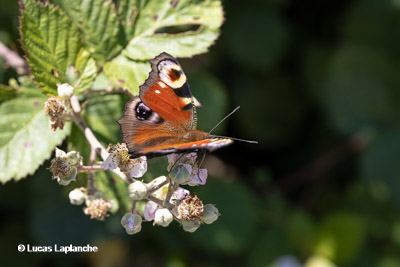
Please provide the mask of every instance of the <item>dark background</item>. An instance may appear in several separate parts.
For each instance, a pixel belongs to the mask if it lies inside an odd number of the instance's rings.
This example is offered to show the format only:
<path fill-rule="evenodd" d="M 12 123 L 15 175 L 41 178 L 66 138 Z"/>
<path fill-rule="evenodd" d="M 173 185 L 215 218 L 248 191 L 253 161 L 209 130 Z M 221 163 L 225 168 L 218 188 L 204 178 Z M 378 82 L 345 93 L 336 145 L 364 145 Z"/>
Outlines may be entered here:
<path fill-rule="evenodd" d="M 224 105 L 225 114 L 238 105 L 242 108 L 219 128 L 218 134 L 259 141 L 258 145 L 238 142 L 209 156 L 206 162 L 210 175 L 206 186 L 193 189 L 204 202 L 216 204 L 222 215 L 213 225 L 203 225 L 195 234 L 185 233 L 175 222 L 169 228 L 153 227 L 146 222 L 140 234 L 128 236 L 120 224 L 121 214 L 113 215 L 104 222 L 93 221 L 83 214 L 81 208 L 69 205 L 68 192 L 72 189 L 60 186 L 49 178 L 46 161 L 33 177 L 0 186 L 0 252 L 2 265 L 79 266 L 297 266 L 304 264 L 310 266 L 400 266 L 400 87 L 400 1 L 353 0 L 349 1 L 231 0 L 223 1 L 226 18 L 220 37 L 209 53 L 180 61 L 186 72 L 194 94 L 205 107 L 199 111 L 199 128 L 206 130 L 220 118 L 212 114 L 212 105 Z M 15 50 L 19 50 L 17 1 L 0 0 L 0 41 Z M 46 245 L 97 245 L 100 252 L 91 254 L 17 253 L 17 244 Z M 0 83 L 7 84 L 10 77 L 16 77 L 14 71 L 3 66 L 4 60 L 0 59 Z M 203 87 L 216 89 L 211 101 L 202 102 Z"/>

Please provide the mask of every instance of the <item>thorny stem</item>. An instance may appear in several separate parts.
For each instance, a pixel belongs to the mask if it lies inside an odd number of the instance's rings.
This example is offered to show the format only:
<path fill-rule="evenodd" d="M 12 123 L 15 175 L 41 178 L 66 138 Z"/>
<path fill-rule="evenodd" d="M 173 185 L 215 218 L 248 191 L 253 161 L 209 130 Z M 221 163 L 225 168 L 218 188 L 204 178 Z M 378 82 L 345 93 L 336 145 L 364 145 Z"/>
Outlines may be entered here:
<path fill-rule="evenodd" d="M 90 172 L 88 176 L 88 189 L 89 193 L 94 193 L 95 191 L 94 180 L 94 176 L 93 172 Z M 88 167 L 92 167 L 92 170 L 94 166 L 93 165 L 96 159 L 96 152 L 94 148 L 92 146 L 90 156 L 90 162 L 91 166 L 86 166 Z"/>
<path fill-rule="evenodd" d="M 80 166 L 79 169 L 80 172 L 86 172 L 99 171 L 104 169 L 99 165 L 92 165 L 90 166 Z"/>
<path fill-rule="evenodd" d="M 72 110 L 74 115 L 71 119 L 81 128 L 84 133 L 86 138 L 90 144 L 92 149 L 101 156 L 101 157 L 104 161 L 109 155 L 108 151 L 102 146 L 92 131 L 86 124 L 84 120 L 82 119 L 81 114 L 81 107 L 77 96 L 73 95 L 70 99 L 70 102 Z M 117 169 L 112 171 L 115 173 L 121 178 L 125 181 L 127 181 L 127 178 L 125 174 L 120 171 L 120 170 Z"/>
<path fill-rule="evenodd" d="M 7 65 L 15 69 L 18 74 L 21 75 L 28 74 L 29 72 L 29 68 L 25 60 L 19 56 L 17 52 L 11 50 L 5 45 L 1 42 L 0 43 L 0 56 L 4 58 L 6 62 Z"/>
<path fill-rule="evenodd" d="M 133 213 L 133 215 L 136 211 L 136 207 L 137 201 L 135 200 L 132 201 L 131 213 Z"/>

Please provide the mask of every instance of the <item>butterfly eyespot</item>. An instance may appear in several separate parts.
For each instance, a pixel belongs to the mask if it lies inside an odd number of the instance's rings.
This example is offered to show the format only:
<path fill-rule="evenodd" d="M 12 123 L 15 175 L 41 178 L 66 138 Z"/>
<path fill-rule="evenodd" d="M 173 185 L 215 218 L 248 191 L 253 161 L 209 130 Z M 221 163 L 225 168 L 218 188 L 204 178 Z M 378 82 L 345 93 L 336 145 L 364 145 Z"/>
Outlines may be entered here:
<path fill-rule="evenodd" d="M 137 119 L 142 121 L 147 120 L 148 120 L 152 113 L 152 110 L 144 104 L 145 103 L 139 102 L 135 109 L 136 111 L 136 115 Z"/>

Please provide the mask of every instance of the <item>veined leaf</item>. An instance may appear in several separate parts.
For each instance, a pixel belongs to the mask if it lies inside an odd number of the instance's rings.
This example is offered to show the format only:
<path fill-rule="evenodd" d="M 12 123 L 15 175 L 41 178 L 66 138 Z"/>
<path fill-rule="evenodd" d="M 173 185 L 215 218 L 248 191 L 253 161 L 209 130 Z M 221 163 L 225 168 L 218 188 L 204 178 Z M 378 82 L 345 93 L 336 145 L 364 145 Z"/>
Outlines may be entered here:
<path fill-rule="evenodd" d="M 118 42 L 119 23 L 114 5 L 111 0 L 53 0 L 53 2 L 60 6 L 72 20 L 81 33 L 84 46 L 99 63 L 100 66 L 106 60 L 113 56 L 122 49 Z"/>
<path fill-rule="evenodd" d="M 160 53 L 165 51 L 177 57 L 188 57 L 205 52 L 208 48 L 217 38 L 219 34 L 219 28 L 223 21 L 223 12 L 220 0 L 170 1 L 172 0 L 152 0 L 150 1 L 141 1 L 138 7 L 138 13 L 135 25 L 135 34 L 123 52 L 126 57 L 137 60 L 146 60 L 154 57 Z M 194 29 L 173 34 L 167 33 L 169 29 L 178 28 L 182 26 L 195 26 Z"/>
<path fill-rule="evenodd" d="M 44 4 L 31 0 L 22 0 L 21 17 L 20 21 L 21 41 L 26 53 L 26 57 L 36 81 L 41 89 L 49 94 L 57 94 L 57 83 L 62 83 L 66 82 L 66 70 L 69 65 L 74 65 L 78 53 L 81 47 L 79 41 L 79 33 L 70 20 L 56 8 L 49 4 Z"/>
<path fill-rule="evenodd" d="M 76 59 L 75 69 L 79 72 L 79 81 L 80 81 L 78 85 L 75 89 L 75 94 L 78 94 L 83 92 L 91 88 L 97 76 L 97 71 L 98 69 L 95 61 L 85 49 L 81 49 L 81 50 Z"/>
<path fill-rule="evenodd" d="M 136 20 L 138 13 L 138 4 L 139 0 L 120 0 L 116 2 L 118 6 L 117 11 L 120 22 L 120 25 L 122 28 L 124 36 L 124 40 L 127 42 L 133 37 L 135 29 L 134 24 Z"/>
<path fill-rule="evenodd" d="M 45 116 L 43 104 L 46 98 L 42 96 L 32 96 L 28 97 L 21 97 L 10 100 L 0 105 L 0 182 L 4 183 L 12 179 L 18 180 L 29 174 L 33 174 L 38 167 L 42 164 L 44 160 L 49 158 L 55 146 L 61 143 L 70 131 L 70 124 L 66 124 L 63 130 L 59 130 L 52 132 L 50 128 L 49 118 Z"/>
<path fill-rule="evenodd" d="M 107 62 L 104 66 L 104 71 L 107 76 L 118 86 L 123 88 L 127 88 L 133 95 L 137 95 L 139 90 L 139 86 L 144 82 L 150 71 L 150 64 L 146 62 L 139 62 L 131 60 L 123 56 L 119 56 L 111 61 L 112 62 Z"/>
<path fill-rule="evenodd" d="M 122 99 L 121 95 L 113 94 L 104 95 L 94 96 L 89 99 L 88 100 L 84 114 L 84 118 L 88 125 L 93 131 L 98 138 L 103 144 L 105 147 L 111 143 L 115 143 L 120 142 L 120 130 L 119 126 L 116 121 L 118 119 L 122 116 L 122 110 L 124 106 L 124 102 Z"/>

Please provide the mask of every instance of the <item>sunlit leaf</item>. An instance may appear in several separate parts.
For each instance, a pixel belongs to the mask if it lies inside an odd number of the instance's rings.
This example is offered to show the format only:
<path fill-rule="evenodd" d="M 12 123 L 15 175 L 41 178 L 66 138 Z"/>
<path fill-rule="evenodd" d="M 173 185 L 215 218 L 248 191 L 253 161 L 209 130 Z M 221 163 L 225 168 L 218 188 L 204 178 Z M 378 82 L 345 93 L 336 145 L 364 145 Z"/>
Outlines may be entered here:
<path fill-rule="evenodd" d="M 139 6 L 134 37 L 130 40 L 128 45 L 122 53 L 129 58 L 137 60 L 144 60 L 152 58 L 164 51 L 170 53 L 176 57 L 188 57 L 205 52 L 208 48 L 217 38 L 219 34 L 219 28 L 223 21 L 223 13 L 220 0 L 190 1 L 151 0 L 153 1 L 142 1 Z M 179 33 L 179 26 L 190 26 L 187 30 Z M 178 33 L 168 33 L 169 31 L 178 30 Z"/>
<path fill-rule="evenodd" d="M 119 56 L 111 61 L 104 65 L 104 71 L 106 74 L 116 85 L 118 87 L 126 88 L 132 95 L 137 95 L 139 91 L 139 85 L 143 84 L 148 75 L 150 71 L 150 63 L 146 62 L 140 62 L 134 61 L 122 56 Z"/>
<path fill-rule="evenodd" d="M 49 118 L 45 116 L 43 105 L 45 98 L 41 96 L 31 97 L 21 97 L 4 102 L 0 106 L 0 181 L 4 183 L 12 179 L 18 180 L 29 174 L 33 174 L 43 161 L 49 158 L 55 146 L 60 144 L 70 132 L 70 124 L 66 124 L 63 130 L 51 131 L 50 126 Z"/>
<path fill-rule="evenodd" d="M 103 62 L 117 53 L 122 48 L 118 43 L 118 24 L 119 24 L 115 7 L 111 0 L 88 0 L 84 1 L 78 0 L 54 0 L 54 2 L 62 8 L 70 18 L 79 30 L 84 46 L 98 62 Z"/>
<path fill-rule="evenodd" d="M 77 30 L 69 19 L 57 8 L 49 4 L 43 4 L 35 1 L 23 0 L 23 5 L 20 22 L 21 40 L 23 47 L 26 52 L 26 57 L 36 81 L 40 88 L 47 93 L 57 95 L 57 83 L 61 84 L 66 82 L 66 70 L 69 65 L 74 65 L 78 53 L 80 49 L 79 35 Z"/>

